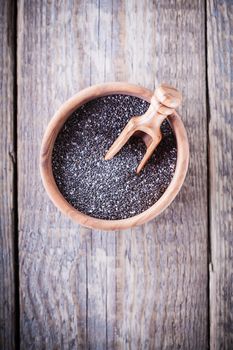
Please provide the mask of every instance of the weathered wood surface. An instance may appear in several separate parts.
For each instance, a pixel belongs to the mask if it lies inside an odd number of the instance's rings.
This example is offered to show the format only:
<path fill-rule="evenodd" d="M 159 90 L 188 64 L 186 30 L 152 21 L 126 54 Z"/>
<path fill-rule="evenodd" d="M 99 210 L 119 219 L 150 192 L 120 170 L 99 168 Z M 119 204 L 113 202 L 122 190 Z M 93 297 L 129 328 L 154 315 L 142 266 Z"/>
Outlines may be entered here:
<path fill-rule="evenodd" d="M 210 110 L 209 133 L 210 186 L 210 221 L 211 235 L 210 239 L 211 245 L 210 284 L 210 323 L 211 349 L 233 349 L 233 265 L 232 261 L 233 257 L 233 206 L 232 202 L 233 196 L 233 183 L 232 179 L 233 159 L 233 134 L 232 130 L 233 100 L 233 75 L 232 71 L 233 63 L 233 1 L 221 1 L 221 2 L 209 0 L 207 8 L 208 56 L 208 79 Z"/>
<path fill-rule="evenodd" d="M 86 348 L 97 349 L 109 348 L 154 349 L 205 349 L 208 343 L 207 262 L 206 118 L 205 53 L 205 10 L 203 1 L 119 1 L 115 2 L 105 1 L 26 1 L 20 0 L 18 6 L 18 168 L 20 284 L 21 345 L 23 349 L 61 348 L 66 349 Z M 180 110 L 188 131 L 191 149 L 190 169 L 184 187 L 174 203 L 158 219 L 138 228 L 121 232 L 100 232 L 78 227 L 58 212 L 49 201 L 42 187 L 38 167 L 38 156 L 42 136 L 50 118 L 63 101 L 82 88 L 91 84 L 113 80 L 123 80 L 140 84 L 152 89 L 162 80 L 176 86 L 183 92 L 184 98 L 183 106 Z"/>
<path fill-rule="evenodd" d="M 13 110 L 14 88 L 14 82 L 13 78 L 14 72 L 14 10 L 9 2 L 0 1 L 0 48 L 1 52 L 0 57 L 0 147 L 0 206 L 0 349 L 14 349 L 15 327 L 15 292 L 14 269 L 14 228 L 13 197 L 14 167 L 15 158 L 14 151 L 13 130 L 14 108 Z"/>

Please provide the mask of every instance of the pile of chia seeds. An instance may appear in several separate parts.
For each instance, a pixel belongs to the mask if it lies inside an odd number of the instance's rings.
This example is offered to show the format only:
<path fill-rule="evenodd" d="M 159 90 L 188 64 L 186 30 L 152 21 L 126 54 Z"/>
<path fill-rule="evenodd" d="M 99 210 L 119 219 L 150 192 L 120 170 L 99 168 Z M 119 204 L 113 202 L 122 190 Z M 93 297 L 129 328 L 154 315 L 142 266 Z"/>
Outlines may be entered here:
<path fill-rule="evenodd" d="M 162 195 L 170 183 L 175 170 L 177 156 L 176 141 L 168 121 L 163 122 L 161 129 L 163 134 L 163 138 L 150 160 L 140 174 L 136 175 L 136 168 L 146 151 L 146 147 L 141 139 L 137 137 L 133 137 L 112 160 L 105 161 L 104 157 L 107 151 L 132 116 L 143 115 L 150 105 L 145 101 L 136 97 L 117 94 L 95 99 L 78 108 L 69 118 L 58 135 L 53 149 L 52 162 L 53 172 L 57 186 L 64 197 L 73 207 L 86 214 L 96 218 L 105 219 L 122 219 L 131 217 L 144 211 L 153 205 Z"/>

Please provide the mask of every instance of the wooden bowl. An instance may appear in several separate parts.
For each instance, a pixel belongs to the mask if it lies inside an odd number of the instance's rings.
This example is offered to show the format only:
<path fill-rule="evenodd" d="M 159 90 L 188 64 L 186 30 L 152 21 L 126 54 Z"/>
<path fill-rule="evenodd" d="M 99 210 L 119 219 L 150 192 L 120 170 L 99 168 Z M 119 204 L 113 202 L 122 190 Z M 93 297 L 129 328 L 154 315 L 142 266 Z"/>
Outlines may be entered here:
<path fill-rule="evenodd" d="M 135 216 L 126 219 L 116 220 L 111 220 L 97 219 L 80 212 L 69 204 L 60 192 L 55 182 L 52 170 L 52 162 L 51 162 L 53 147 L 57 136 L 63 125 L 72 113 L 80 106 L 93 99 L 103 96 L 114 94 L 122 94 L 135 96 L 150 102 L 153 92 L 145 88 L 126 83 L 108 83 L 92 86 L 81 91 L 64 103 L 55 114 L 51 120 L 45 133 L 42 143 L 40 158 L 40 168 L 42 180 L 45 188 L 50 198 L 57 208 L 75 221 L 87 227 L 92 228 L 106 230 L 116 230 L 125 229 L 142 224 L 156 217 L 172 202 L 179 191 L 184 181 L 188 167 L 189 155 L 189 148 L 187 136 L 184 126 L 177 112 L 168 117 L 169 122 L 172 127 L 176 137 L 177 145 L 177 160 L 175 172 L 171 182 L 165 192 L 155 204 L 145 211 Z"/>

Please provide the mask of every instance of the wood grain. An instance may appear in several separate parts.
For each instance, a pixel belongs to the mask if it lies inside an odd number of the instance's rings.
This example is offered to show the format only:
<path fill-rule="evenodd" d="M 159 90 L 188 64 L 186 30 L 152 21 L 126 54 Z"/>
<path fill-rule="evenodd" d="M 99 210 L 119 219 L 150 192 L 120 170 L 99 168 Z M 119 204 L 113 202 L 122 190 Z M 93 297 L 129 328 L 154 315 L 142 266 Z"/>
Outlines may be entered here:
<path fill-rule="evenodd" d="M 205 17 L 204 4 L 201 0 L 191 1 L 89 1 L 43 2 L 20 0 L 18 6 L 18 95 L 19 198 L 21 343 L 22 348 L 103 349 L 205 349 L 207 345 L 207 332 L 207 210 L 205 56 Z M 178 87 L 185 97 L 181 113 L 188 129 L 191 146 L 191 160 L 189 174 L 182 191 L 174 203 L 158 219 L 136 229 L 119 232 L 103 232 L 81 228 L 71 222 L 58 212 L 48 200 L 41 183 L 38 166 L 38 156 L 43 133 L 50 118 L 63 101 L 79 90 L 91 84 L 117 80 L 123 80 L 142 85 L 152 89 L 163 81 Z"/>
<path fill-rule="evenodd" d="M 145 85 L 152 89 L 162 82 L 177 86 L 184 96 L 181 113 L 187 129 L 191 148 L 191 158 L 188 176 L 179 196 L 171 206 L 157 219 L 142 227 L 117 236 L 117 343 L 120 348 L 167 349 L 206 349 L 208 344 L 207 265 L 207 227 L 206 120 L 205 67 L 205 32 L 204 3 L 200 1 L 163 1 L 161 2 L 127 2 L 125 10 L 126 26 L 124 45 L 126 49 L 124 68 L 128 80 Z"/>
<path fill-rule="evenodd" d="M 101 239 L 102 233 L 84 229 L 73 223 L 60 214 L 50 202 L 43 188 L 39 172 L 39 152 L 43 134 L 50 119 L 59 106 L 70 96 L 90 84 L 93 77 L 97 80 L 96 65 L 103 67 L 102 59 L 105 55 L 103 49 L 108 33 L 102 33 L 103 28 L 99 28 L 97 19 L 99 15 L 98 4 L 82 2 L 56 2 L 20 1 L 18 7 L 18 87 L 18 103 L 19 195 L 19 221 L 20 279 L 21 331 L 21 347 L 28 349 L 55 348 L 70 349 L 94 347 L 103 348 L 104 344 L 112 344 L 114 334 L 113 323 L 106 320 L 113 320 L 115 304 L 114 293 L 114 258 L 107 256 L 114 253 L 115 234 L 106 235 L 107 249 Z M 105 25 L 111 27 L 111 10 L 105 9 L 102 13 Z M 89 37 L 96 37 L 101 34 L 101 39 L 94 41 L 91 47 Z M 106 43 L 109 52 L 111 47 Z M 96 52 L 90 56 L 90 51 Z M 25 173 L 31 175 L 26 178 Z"/>
<path fill-rule="evenodd" d="M 0 130 L 0 196 L 1 200 L 0 207 L 0 349 L 14 349 L 15 345 L 15 292 L 14 269 L 14 219 L 13 206 L 14 208 L 13 196 L 15 159 L 14 148 L 14 61 L 14 9 L 8 1 L 0 1 L 0 46 L 1 48 L 0 61 L 0 121 L 1 125 Z"/>
<path fill-rule="evenodd" d="M 210 341 L 211 349 L 233 349 L 233 266 L 232 262 L 233 256 L 233 227 L 232 223 L 233 213 L 232 198 L 233 200 L 233 182 L 232 178 L 233 158 L 233 135 L 232 128 L 233 100 L 233 77 L 232 73 L 233 61 L 233 1 L 221 1 L 221 2 L 209 0 L 207 8 L 208 50 L 208 85 L 210 108 L 209 135 L 210 186 L 210 228 L 211 252 L 210 275 Z"/>

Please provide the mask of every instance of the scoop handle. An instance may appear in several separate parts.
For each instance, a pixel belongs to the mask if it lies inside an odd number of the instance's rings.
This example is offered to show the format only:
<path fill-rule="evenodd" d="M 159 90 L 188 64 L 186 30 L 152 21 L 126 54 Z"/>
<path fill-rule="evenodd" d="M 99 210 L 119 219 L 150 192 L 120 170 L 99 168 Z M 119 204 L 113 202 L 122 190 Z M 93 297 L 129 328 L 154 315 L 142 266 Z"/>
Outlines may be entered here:
<path fill-rule="evenodd" d="M 169 115 L 173 113 L 176 108 L 180 105 L 182 100 L 182 96 L 180 92 L 175 88 L 171 86 L 164 84 L 163 84 L 156 88 L 154 93 L 151 99 L 151 103 L 157 110 L 158 108 L 158 112 L 164 115 Z"/>

